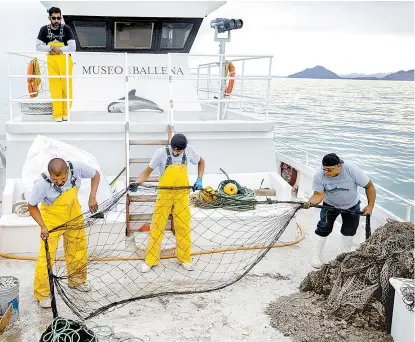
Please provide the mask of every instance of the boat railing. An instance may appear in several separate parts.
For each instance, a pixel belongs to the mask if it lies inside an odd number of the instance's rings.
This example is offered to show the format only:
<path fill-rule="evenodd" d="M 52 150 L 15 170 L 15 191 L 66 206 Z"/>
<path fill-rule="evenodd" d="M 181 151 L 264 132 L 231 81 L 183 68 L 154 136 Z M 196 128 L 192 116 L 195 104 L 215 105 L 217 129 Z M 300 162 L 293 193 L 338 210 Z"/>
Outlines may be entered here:
<path fill-rule="evenodd" d="M 166 113 L 168 122 L 174 123 L 174 117 L 175 105 L 179 103 L 196 103 L 217 107 L 217 120 L 223 119 L 222 113 L 231 109 L 233 103 L 239 104 L 239 112 L 242 113 L 243 103 L 261 102 L 265 107 L 264 117 L 268 118 L 268 107 L 270 95 L 271 82 L 272 56 L 250 55 L 231 55 L 219 54 L 213 55 L 170 53 L 168 57 L 169 69 L 169 94 L 165 95 L 169 97 L 170 108 Z M 95 78 L 99 79 L 108 78 L 123 80 L 125 88 L 124 100 L 116 99 L 95 99 L 91 102 L 112 102 L 124 103 L 125 122 L 129 122 L 128 96 L 129 86 L 129 65 L 128 61 L 129 53 L 83 52 L 64 52 L 67 66 L 69 62 L 69 56 L 86 55 L 96 56 L 101 55 L 119 56 L 120 60 L 118 64 L 124 67 L 122 73 L 93 75 L 89 74 L 67 75 L 48 75 L 47 64 L 44 52 L 34 51 L 21 51 L 17 52 L 8 52 L 9 101 L 10 109 L 10 121 L 14 121 L 13 105 L 17 103 L 24 104 L 50 104 L 54 101 L 65 102 L 68 110 L 68 121 L 71 121 L 70 103 L 74 101 L 67 92 L 66 98 L 57 98 L 51 99 L 46 88 L 48 79 L 55 78 L 61 78 L 66 79 L 66 85 L 69 89 L 69 80 L 77 78 Z M 33 79 L 42 79 L 44 89 L 40 95 L 29 99 L 30 92 L 23 92 L 14 96 L 12 81 L 22 79 L 26 81 L 29 77 Z M 174 97 L 173 86 L 176 81 L 189 81 L 196 82 L 197 94 L 206 93 L 207 97 L 202 99 L 199 95 L 196 99 L 178 99 Z M 192 73 L 188 76 L 177 76 L 172 73 L 172 62 L 173 58 L 186 58 L 189 64 L 196 58 L 212 59 L 211 62 L 198 64 L 193 67 L 189 65 L 190 70 L 197 70 L 196 76 Z M 254 96 L 245 94 L 245 87 L 248 81 L 265 81 L 268 85 L 266 96 Z M 254 75 L 245 73 L 247 63 L 259 60 L 266 61 L 266 72 Z M 40 75 L 28 75 L 26 71 L 27 64 L 36 57 L 43 70 Z M 226 75 L 226 65 L 229 61 L 242 66 L 234 77 Z M 27 62 L 18 64 L 17 72 L 12 72 L 11 56 L 23 57 Z M 231 96 L 224 96 L 225 84 L 234 79 L 235 86 Z M 24 83 L 19 81 L 19 89 Z M 202 86 L 204 81 L 208 87 Z M 23 65 L 26 68 L 22 71 Z M 220 86 L 215 88 L 215 84 Z"/>
<path fill-rule="evenodd" d="M 170 121 L 174 122 L 175 103 L 196 102 L 217 108 L 217 121 L 224 118 L 224 112 L 231 110 L 243 114 L 244 103 L 252 104 L 259 101 L 264 107 L 263 118 L 268 119 L 272 74 L 272 62 L 273 56 L 267 55 L 246 55 L 224 54 L 186 54 L 190 65 L 189 67 L 192 71 L 190 77 L 185 77 L 173 75 L 171 71 L 172 62 L 174 58 L 183 58 L 183 54 L 177 53 L 170 53 L 169 58 L 170 106 Z M 198 99 L 197 101 L 178 101 L 173 98 L 173 89 L 175 81 L 179 82 L 188 81 L 196 82 L 196 88 Z M 267 82 L 267 90 L 265 96 L 253 96 L 251 88 L 246 88 L 247 83 L 251 83 L 254 81 L 263 82 Z M 261 62 L 264 72 L 254 74 L 245 72 L 249 62 Z M 235 82 L 231 95 L 225 96 L 226 83 L 232 80 Z M 226 72 L 228 63 L 232 63 L 235 68 L 235 75 L 231 76 Z M 201 63 L 196 60 L 206 60 L 211 59 L 212 61 Z M 232 103 L 239 106 L 232 108 Z"/>
<path fill-rule="evenodd" d="M 124 100 L 114 99 L 110 102 L 115 102 L 124 103 L 125 116 L 125 120 L 129 122 L 128 95 L 128 53 L 82 52 L 63 52 L 65 58 L 66 70 L 68 70 L 69 59 L 69 55 L 73 56 L 78 55 L 109 55 L 113 56 L 118 55 L 121 59 L 123 56 L 123 64 L 124 66 L 122 74 L 112 75 L 107 74 L 103 75 L 91 75 L 87 74 L 83 75 L 48 75 L 47 68 L 47 63 L 45 59 L 45 52 L 33 51 L 20 51 L 16 52 L 12 51 L 7 53 L 8 55 L 8 75 L 9 95 L 10 117 L 10 121 L 14 120 L 13 111 L 13 103 L 27 104 L 52 103 L 53 101 L 66 102 L 68 117 L 68 121 L 71 121 L 70 113 L 71 115 L 70 104 L 73 100 L 68 91 L 66 98 L 55 98 L 53 99 L 47 96 L 47 92 L 44 88 L 42 93 L 43 97 L 39 97 L 27 98 L 32 94 L 28 92 L 17 96 L 13 96 L 12 79 L 43 79 L 43 85 L 47 85 L 47 79 L 60 78 L 58 79 L 66 78 L 66 88 L 69 89 L 69 80 L 76 78 L 113 78 L 124 79 L 125 87 L 125 95 Z M 25 66 L 36 57 L 40 65 L 43 65 L 43 74 L 39 75 L 28 75 L 27 72 L 23 73 L 12 73 L 12 67 L 11 56 L 17 56 L 25 59 L 28 62 L 24 64 Z M 94 99 L 93 102 L 103 102 L 108 103 L 109 99 L 102 99 L 100 100 Z"/>
<path fill-rule="evenodd" d="M 321 167 L 321 162 L 323 155 L 318 155 L 314 153 L 307 151 L 306 149 L 297 147 L 290 144 L 284 143 L 279 140 L 278 141 L 274 140 L 276 145 L 287 147 L 286 148 L 283 153 L 293 159 L 305 164 L 308 167 L 316 168 Z M 406 207 L 405 216 L 401 214 L 397 214 L 397 216 L 407 221 L 411 221 L 412 216 L 414 213 L 415 202 L 407 199 L 375 183 L 375 186 L 378 193 L 380 192 L 382 196 L 386 200 L 396 200 L 398 205 Z M 294 150 L 300 152 L 300 156 L 303 158 L 300 161 L 298 156 L 294 156 L 292 152 Z M 387 195 L 392 196 L 388 199 Z"/>

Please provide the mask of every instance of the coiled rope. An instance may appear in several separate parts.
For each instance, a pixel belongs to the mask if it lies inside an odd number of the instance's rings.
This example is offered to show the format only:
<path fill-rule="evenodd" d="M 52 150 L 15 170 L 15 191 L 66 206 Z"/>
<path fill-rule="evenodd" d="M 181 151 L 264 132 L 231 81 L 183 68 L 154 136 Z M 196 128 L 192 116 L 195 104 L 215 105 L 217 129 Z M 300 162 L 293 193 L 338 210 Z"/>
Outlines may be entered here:
<path fill-rule="evenodd" d="M 122 336 L 122 334 L 116 335 L 111 327 L 104 325 L 99 325 L 94 322 L 89 322 L 89 327 L 86 326 L 84 322 L 77 322 L 60 317 L 57 317 L 43 334 L 40 341 L 43 342 L 99 342 L 103 341 L 116 342 L 144 342 L 144 340 L 140 338 L 128 336 Z"/>
<path fill-rule="evenodd" d="M 221 168 L 219 169 L 227 176 L 227 180 L 221 182 L 218 187 L 216 191 L 216 197 L 213 201 L 209 203 L 204 201 L 199 195 L 205 190 L 203 190 L 198 194 L 190 196 L 190 203 L 195 206 L 205 209 L 223 209 L 235 211 L 242 211 L 255 210 L 257 202 L 255 199 L 255 191 L 242 186 L 237 182 L 235 180 L 231 180 L 226 172 Z M 224 192 L 224 189 L 227 184 L 233 184 L 237 187 L 238 191 L 235 195 L 229 195 Z"/>
<path fill-rule="evenodd" d="M 30 216 L 30 213 L 28 209 L 28 203 L 25 201 L 19 201 L 15 203 L 14 202 L 12 209 L 12 213 L 18 214 L 17 215 L 17 216 L 22 217 L 26 217 Z"/>

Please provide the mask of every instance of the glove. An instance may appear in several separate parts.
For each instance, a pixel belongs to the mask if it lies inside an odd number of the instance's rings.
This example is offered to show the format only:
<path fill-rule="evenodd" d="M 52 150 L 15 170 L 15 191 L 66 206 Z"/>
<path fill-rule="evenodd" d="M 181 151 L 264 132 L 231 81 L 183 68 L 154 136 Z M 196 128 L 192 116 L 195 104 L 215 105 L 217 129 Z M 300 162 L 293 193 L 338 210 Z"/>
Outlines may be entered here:
<path fill-rule="evenodd" d="M 303 208 L 305 209 L 309 209 L 311 207 L 311 203 L 310 202 L 306 202 L 303 204 Z"/>
<path fill-rule="evenodd" d="M 202 182 L 202 178 L 198 177 L 193 187 L 194 192 L 195 191 L 197 190 L 201 190 L 203 189 Z"/>
<path fill-rule="evenodd" d="M 128 190 L 132 192 L 136 192 L 138 189 L 139 184 L 137 183 L 131 183 L 128 188 Z"/>

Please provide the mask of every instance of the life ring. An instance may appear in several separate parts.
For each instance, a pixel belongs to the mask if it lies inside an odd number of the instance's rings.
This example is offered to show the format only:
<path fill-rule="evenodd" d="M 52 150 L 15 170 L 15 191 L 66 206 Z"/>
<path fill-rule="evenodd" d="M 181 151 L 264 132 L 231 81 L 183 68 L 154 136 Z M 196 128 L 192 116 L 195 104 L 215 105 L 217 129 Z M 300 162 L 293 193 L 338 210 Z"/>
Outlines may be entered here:
<path fill-rule="evenodd" d="M 235 77 L 235 68 L 232 62 L 228 62 L 226 65 L 226 75 L 230 77 Z M 232 78 L 231 80 L 230 78 L 227 86 L 225 90 L 225 97 L 229 97 L 231 95 L 234 85 L 235 80 Z"/>
<path fill-rule="evenodd" d="M 41 79 L 39 78 L 34 78 L 28 77 L 27 80 L 28 85 L 29 97 L 32 98 L 37 97 L 38 93 L 40 92 L 41 84 Z M 27 73 L 30 77 L 30 75 L 40 75 L 40 68 L 39 63 L 37 58 L 36 57 L 28 63 Z"/>

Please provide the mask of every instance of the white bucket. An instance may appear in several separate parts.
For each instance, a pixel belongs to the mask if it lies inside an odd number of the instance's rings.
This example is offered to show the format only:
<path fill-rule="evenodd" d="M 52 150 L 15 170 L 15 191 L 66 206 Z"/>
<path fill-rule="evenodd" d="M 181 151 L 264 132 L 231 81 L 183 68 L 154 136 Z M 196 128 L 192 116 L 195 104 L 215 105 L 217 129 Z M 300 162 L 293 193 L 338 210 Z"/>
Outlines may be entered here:
<path fill-rule="evenodd" d="M 19 281 L 17 278 L 10 276 L 2 276 L 0 279 L 0 316 L 4 315 L 11 303 L 12 309 L 11 316 L 8 324 L 15 322 L 19 317 Z"/>

